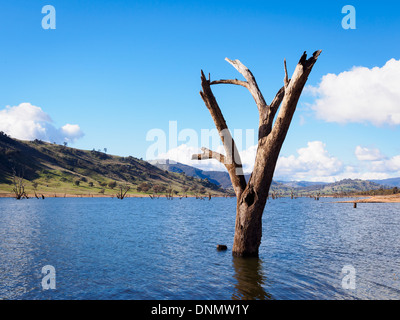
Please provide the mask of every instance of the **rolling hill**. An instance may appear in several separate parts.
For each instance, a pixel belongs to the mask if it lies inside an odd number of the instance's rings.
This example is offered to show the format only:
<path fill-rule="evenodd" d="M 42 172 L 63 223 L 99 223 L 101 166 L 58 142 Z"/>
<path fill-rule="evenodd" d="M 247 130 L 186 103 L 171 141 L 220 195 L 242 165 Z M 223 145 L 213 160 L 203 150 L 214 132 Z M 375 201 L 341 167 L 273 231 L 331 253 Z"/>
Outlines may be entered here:
<path fill-rule="evenodd" d="M 87 194 L 105 193 L 111 195 L 115 193 L 109 183 L 114 181 L 118 184 L 128 184 L 131 188 L 130 193 L 144 194 L 153 192 L 156 185 L 158 192 L 165 192 L 165 190 L 172 189 L 174 193 L 201 194 L 212 193 L 218 195 L 226 194 L 225 190 L 213 183 L 200 177 L 188 176 L 182 173 L 171 172 L 157 168 L 149 163 L 131 156 L 127 157 L 120 157 L 93 150 L 82 150 L 45 142 L 39 140 L 31 141 L 23 141 L 12 138 L 0 132 L 0 192 L 4 193 L 11 192 L 12 184 L 13 168 L 18 175 L 23 175 L 27 190 L 31 193 L 35 185 L 38 192 L 47 193 Z"/>

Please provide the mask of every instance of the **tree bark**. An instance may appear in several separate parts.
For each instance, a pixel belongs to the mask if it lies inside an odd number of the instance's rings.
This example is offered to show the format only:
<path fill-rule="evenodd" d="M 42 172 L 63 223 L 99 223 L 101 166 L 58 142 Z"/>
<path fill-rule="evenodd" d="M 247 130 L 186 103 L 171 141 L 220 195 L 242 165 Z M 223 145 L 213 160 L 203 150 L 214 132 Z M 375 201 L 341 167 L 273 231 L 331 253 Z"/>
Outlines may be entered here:
<path fill-rule="evenodd" d="M 321 52 L 320 50 L 315 52 L 311 58 L 307 59 L 306 51 L 301 57 L 296 67 L 291 79 L 289 79 L 285 59 L 284 63 L 284 85 L 278 92 L 270 105 L 267 105 L 254 77 L 250 70 L 238 60 L 225 59 L 242 74 L 246 81 L 236 80 L 223 80 L 211 81 L 206 79 L 202 70 L 201 77 L 203 90 L 200 94 L 208 109 L 220 134 L 221 139 L 225 149 L 226 155 L 222 155 L 207 149 L 203 148 L 203 154 L 193 155 L 192 159 L 216 159 L 225 164 L 237 197 L 237 208 L 235 226 L 235 233 L 232 253 L 236 256 L 257 256 L 262 236 L 262 217 L 279 154 L 288 130 L 299 99 L 305 84 L 311 71 Z M 247 88 L 253 96 L 259 111 L 259 128 L 258 145 L 254 168 L 247 185 L 242 171 L 241 161 L 234 141 L 231 136 L 218 104 L 213 94 L 210 85 L 216 84 L 231 84 L 240 85 Z M 279 112 L 274 124 L 274 118 L 280 106 Z"/>

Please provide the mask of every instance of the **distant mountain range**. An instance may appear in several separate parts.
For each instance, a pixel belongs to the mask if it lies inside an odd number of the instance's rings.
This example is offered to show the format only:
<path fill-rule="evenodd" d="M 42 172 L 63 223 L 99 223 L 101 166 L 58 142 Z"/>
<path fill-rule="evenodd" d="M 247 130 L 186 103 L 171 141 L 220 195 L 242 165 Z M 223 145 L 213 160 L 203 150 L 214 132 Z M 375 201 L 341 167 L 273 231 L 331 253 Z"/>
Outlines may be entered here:
<path fill-rule="evenodd" d="M 346 192 L 364 191 L 375 190 L 383 188 L 400 187 L 400 178 L 391 178 L 393 179 L 375 180 L 345 179 L 334 183 L 322 182 L 296 181 L 273 181 L 271 187 L 271 191 L 283 194 L 290 194 L 292 191 L 298 194 L 316 194 L 314 193 L 328 194 Z M 206 171 L 187 165 L 173 161 L 167 160 L 153 160 L 149 163 L 163 170 L 180 173 L 184 173 L 187 175 L 203 179 L 207 178 L 211 182 L 217 184 L 226 189 L 232 188 L 228 172 L 218 171 Z M 250 176 L 248 173 L 245 177 L 247 181 Z"/>
<path fill-rule="evenodd" d="M 166 159 L 161 159 L 159 160 L 153 160 L 147 161 L 151 164 L 157 167 L 162 170 L 166 170 L 171 172 L 182 173 L 186 175 L 202 179 L 207 179 L 211 182 L 221 186 L 226 189 L 231 188 L 231 183 L 229 175 L 227 172 L 219 171 L 204 171 L 200 169 L 187 165 L 177 162 Z M 246 180 L 247 180 L 250 175 L 246 175 Z"/>
<path fill-rule="evenodd" d="M 380 180 L 369 180 L 371 181 L 380 184 L 386 185 L 392 187 L 400 187 L 400 177 L 398 178 L 392 178 Z"/>
<path fill-rule="evenodd" d="M 323 185 L 327 184 L 327 182 L 318 182 L 300 181 L 276 181 L 278 182 L 292 188 L 302 188 L 314 186 Z"/>

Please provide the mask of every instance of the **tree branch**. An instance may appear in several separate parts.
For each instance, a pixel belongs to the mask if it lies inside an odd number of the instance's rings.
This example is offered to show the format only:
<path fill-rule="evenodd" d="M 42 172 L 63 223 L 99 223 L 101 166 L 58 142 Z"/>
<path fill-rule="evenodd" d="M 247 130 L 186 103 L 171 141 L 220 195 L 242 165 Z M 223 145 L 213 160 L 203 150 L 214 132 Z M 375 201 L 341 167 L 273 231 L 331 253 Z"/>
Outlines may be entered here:
<path fill-rule="evenodd" d="M 201 80 L 202 90 L 200 94 L 212 117 L 219 134 L 225 150 L 226 156 L 224 156 L 224 163 L 228 171 L 234 189 L 238 198 L 246 187 L 246 182 L 242 170 L 241 160 L 235 143 L 227 126 L 224 118 L 218 104 L 210 87 L 210 80 L 207 80 L 202 70 L 201 71 Z"/>
<path fill-rule="evenodd" d="M 226 79 L 222 79 L 220 80 L 213 81 L 209 84 L 211 85 L 220 84 L 230 84 L 239 85 L 245 87 L 245 88 L 249 88 L 248 83 L 246 81 L 242 81 L 237 79 L 232 79 L 224 80 Z"/>
<path fill-rule="evenodd" d="M 247 87 L 250 92 L 252 95 L 257 105 L 259 111 L 260 117 L 260 119 L 262 115 L 265 111 L 267 107 L 267 105 L 263 96 L 251 71 L 238 60 L 231 60 L 227 58 L 224 59 L 231 64 L 237 71 L 243 75 L 243 76 L 247 81 Z"/>
<path fill-rule="evenodd" d="M 254 168 L 246 190 L 252 187 L 258 191 L 269 187 L 265 181 L 272 181 L 272 179 L 279 153 L 286 136 L 294 113 L 301 94 L 312 68 L 316 62 L 321 52 L 320 50 L 315 52 L 308 60 L 305 51 L 300 59 L 295 69 L 291 79 L 287 81 L 287 86 L 280 89 L 270 106 L 269 115 L 267 114 L 263 131 L 263 135 L 259 138 L 256 158 Z M 271 128 L 273 117 L 281 103 L 280 109 L 272 129 Z M 285 80 L 287 71 L 285 70 Z"/>
<path fill-rule="evenodd" d="M 310 73 L 312 68 L 317 60 L 319 56 L 322 51 L 320 50 L 314 52 L 312 57 L 307 60 L 307 56 L 306 52 L 304 52 L 297 65 L 291 79 L 288 80 L 288 84 L 285 88 L 285 92 L 282 101 L 282 105 L 278 114 L 276 122 L 273 129 L 275 135 L 282 136 L 277 139 L 280 140 L 285 137 L 302 91 Z M 287 73 L 287 69 L 285 72 Z"/>
<path fill-rule="evenodd" d="M 287 70 L 286 59 L 284 59 L 284 68 L 285 74 L 284 81 L 284 85 L 285 89 L 287 87 L 289 83 L 288 74 Z"/>
<path fill-rule="evenodd" d="M 192 160 L 196 160 L 213 159 L 217 160 L 226 166 L 226 163 L 225 156 L 219 153 L 208 149 L 203 147 L 203 148 L 200 149 L 204 152 L 200 154 L 193 154 L 192 156 Z"/>

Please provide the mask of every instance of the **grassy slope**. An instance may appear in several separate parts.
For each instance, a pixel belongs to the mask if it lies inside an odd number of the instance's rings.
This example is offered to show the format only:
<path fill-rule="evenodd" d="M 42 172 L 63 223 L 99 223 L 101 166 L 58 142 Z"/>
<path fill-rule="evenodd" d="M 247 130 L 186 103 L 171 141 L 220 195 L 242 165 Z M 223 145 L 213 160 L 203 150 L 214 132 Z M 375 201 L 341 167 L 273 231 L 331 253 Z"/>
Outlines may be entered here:
<path fill-rule="evenodd" d="M 138 192 L 136 188 L 144 182 L 153 185 L 159 185 L 172 188 L 182 194 L 185 187 L 189 187 L 188 195 L 198 193 L 201 188 L 205 188 L 204 192 L 222 196 L 225 192 L 213 184 L 204 180 L 189 177 L 183 174 L 168 172 L 159 169 L 142 160 L 132 157 L 123 157 L 108 155 L 102 152 L 81 150 L 38 141 L 22 141 L 10 138 L 4 135 L 0 135 L 0 193 L 7 193 L 12 191 L 11 181 L 13 167 L 18 173 L 23 171 L 23 176 L 25 180 L 26 189 L 29 193 L 33 193 L 33 182 L 38 183 L 38 193 L 53 194 L 99 194 L 100 189 L 105 189 L 105 195 L 114 195 L 117 191 L 103 185 L 111 181 L 115 181 L 121 184 L 128 183 L 131 187 L 131 191 L 127 194 L 147 194 Z M 74 184 L 75 180 L 81 180 L 79 187 Z M 93 187 L 89 187 L 89 183 L 93 183 Z M 151 194 L 152 190 L 146 193 Z"/>

